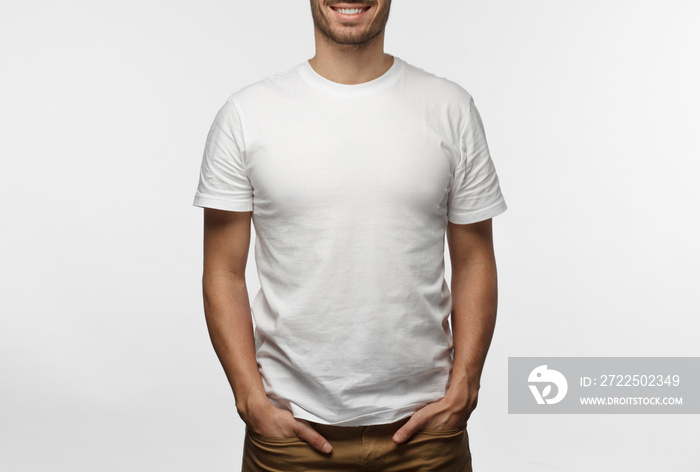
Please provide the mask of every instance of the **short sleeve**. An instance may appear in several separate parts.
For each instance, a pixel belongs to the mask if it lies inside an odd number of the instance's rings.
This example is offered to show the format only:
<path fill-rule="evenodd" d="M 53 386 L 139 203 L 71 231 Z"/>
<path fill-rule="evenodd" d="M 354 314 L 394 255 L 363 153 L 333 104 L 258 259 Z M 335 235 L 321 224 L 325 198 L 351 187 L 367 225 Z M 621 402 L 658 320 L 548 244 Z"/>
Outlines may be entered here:
<path fill-rule="evenodd" d="M 233 211 L 253 211 L 253 189 L 246 172 L 245 159 L 245 148 L 239 113 L 230 97 L 217 113 L 207 136 L 200 170 L 199 181 L 193 204 L 194 206 Z"/>
<path fill-rule="evenodd" d="M 456 166 L 451 187 L 449 191 L 447 216 L 449 221 L 456 224 L 467 224 L 486 220 L 504 212 L 508 208 L 502 195 L 496 170 L 491 158 L 481 117 L 471 98 L 467 119 L 460 136 L 461 152 L 460 160 Z"/>

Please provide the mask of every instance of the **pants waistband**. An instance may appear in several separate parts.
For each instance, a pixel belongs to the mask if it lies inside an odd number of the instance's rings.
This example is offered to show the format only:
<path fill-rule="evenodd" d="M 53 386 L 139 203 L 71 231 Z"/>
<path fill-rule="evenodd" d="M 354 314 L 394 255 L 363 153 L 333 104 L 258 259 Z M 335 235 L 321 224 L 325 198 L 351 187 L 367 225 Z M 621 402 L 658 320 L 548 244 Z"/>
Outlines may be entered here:
<path fill-rule="evenodd" d="M 391 435 L 395 432 L 409 420 L 410 415 L 394 422 L 381 424 L 360 426 L 347 426 L 329 425 L 306 420 L 320 434 L 328 439 L 332 438 L 343 438 L 358 437 L 364 434 Z"/>

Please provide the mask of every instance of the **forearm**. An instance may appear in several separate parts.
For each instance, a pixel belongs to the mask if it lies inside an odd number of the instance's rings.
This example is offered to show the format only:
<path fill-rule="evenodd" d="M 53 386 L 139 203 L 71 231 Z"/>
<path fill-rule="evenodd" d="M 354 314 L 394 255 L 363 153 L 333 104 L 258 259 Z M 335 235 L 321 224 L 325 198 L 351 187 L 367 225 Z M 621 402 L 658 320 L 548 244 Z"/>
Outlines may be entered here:
<path fill-rule="evenodd" d="M 449 393 L 458 395 L 466 390 L 470 384 L 479 388 L 481 375 L 495 326 L 497 307 L 497 278 L 495 260 L 485 259 L 453 270 L 451 288 L 453 299 L 453 308 L 451 316 L 454 346 L 452 377 Z"/>
<path fill-rule="evenodd" d="M 204 276 L 203 280 L 203 293 L 205 316 L 210 337 L 215 351 L 221 363 L 233 391 L 237 410 L 244 419 L 247 415 L 248 403 L 253 397 L 266 395 L 255 356 L 255 346 L 253 324 L 246 284 L 243 278 L 232 276 Z"/>

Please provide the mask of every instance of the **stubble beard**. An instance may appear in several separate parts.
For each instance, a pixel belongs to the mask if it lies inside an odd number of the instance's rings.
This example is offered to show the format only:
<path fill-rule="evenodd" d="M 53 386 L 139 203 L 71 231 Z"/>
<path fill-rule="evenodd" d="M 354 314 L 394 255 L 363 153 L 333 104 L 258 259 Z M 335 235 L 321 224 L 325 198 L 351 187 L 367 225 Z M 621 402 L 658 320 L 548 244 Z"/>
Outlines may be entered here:
<path fill-rule="evenodd" d="M 316 30 L 328 41 L 354 49 L 361 49 L 366 47 L 383 32 L 388 20 L 391 2 L 386 3 L 384 11 L 380 12 L 378 16 L 375 16 L 368 27 L 361 31 L 339 31 L 345 28 L 340 28 L 336 29 L 332 28 L 326 14 L 321 9 L 327 8 L 327 1 L 325 0 L 320 7 L 317 1 L 311 0 L 312 17 Z M 343 3 L 355 3 L 350 0 Z M 371 6 L 377 8 L 376 3 Z"/>

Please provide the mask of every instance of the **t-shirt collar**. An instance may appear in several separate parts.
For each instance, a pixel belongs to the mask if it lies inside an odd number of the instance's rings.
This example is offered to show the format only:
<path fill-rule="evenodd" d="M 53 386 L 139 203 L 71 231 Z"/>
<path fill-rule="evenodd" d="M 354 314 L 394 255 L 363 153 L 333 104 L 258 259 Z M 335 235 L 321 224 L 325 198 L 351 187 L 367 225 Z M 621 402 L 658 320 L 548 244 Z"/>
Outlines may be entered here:
<path fill-rule="evenodd" d="M 332 81 L 320 75 L 313 69 L 308 60 L 299 65 L 299 70 L 303 78 L 312 85 L 334 95 L 351 97 L 362 96 L 375 93 L 386 88 L 395 82 L 403 69 L 405 62 L 398 57 L 392 55 L 394 60 L 392 66 L 382 75 L 372 80 L 358 84 L 343 84 Z"/>

